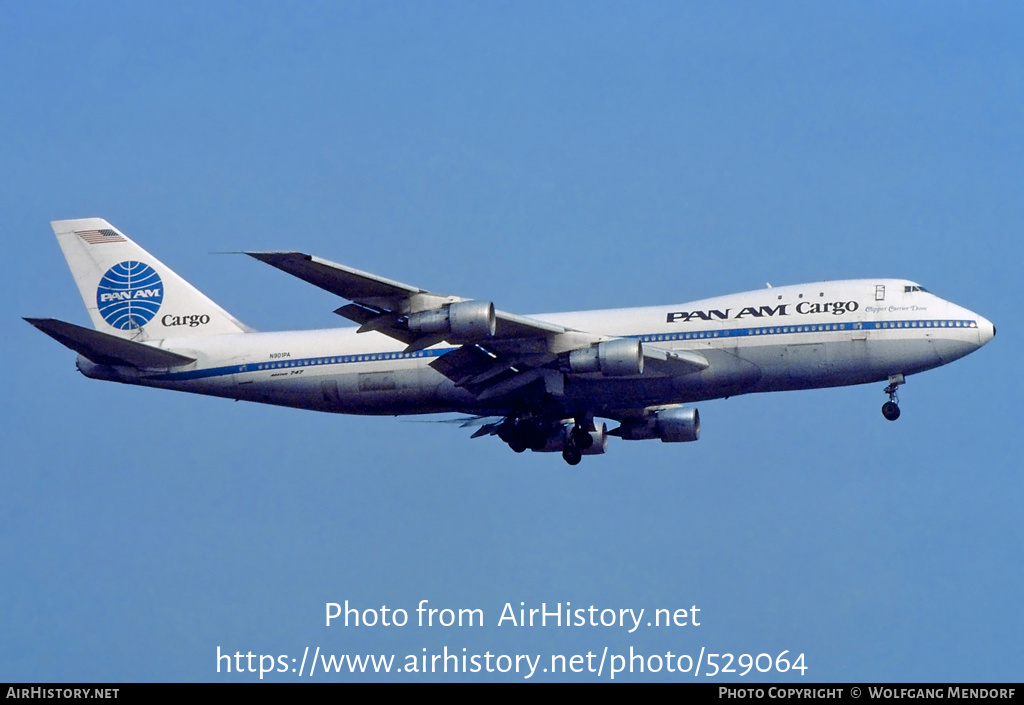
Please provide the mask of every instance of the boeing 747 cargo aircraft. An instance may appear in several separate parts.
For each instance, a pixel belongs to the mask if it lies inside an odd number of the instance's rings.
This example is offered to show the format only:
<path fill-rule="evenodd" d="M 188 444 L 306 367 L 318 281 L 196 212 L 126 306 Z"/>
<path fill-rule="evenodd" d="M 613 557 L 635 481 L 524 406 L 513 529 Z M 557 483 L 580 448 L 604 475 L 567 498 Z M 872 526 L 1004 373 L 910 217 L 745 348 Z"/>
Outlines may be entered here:
<path fill-rule="evenodd" d="M 886 382 L 883 416 L 898 419 L 897 390 L 909 375 L 947 364 L 980 348 L 995 336 L 995 327 L 982 316 L 931 294 L 916 282 L 894 279 L 852 280 L 793 285 L 664 306 L 521 316 L 496 309 L 492 302 L 439 294 L 299 252 L 250 252 L 253 257 L 349 301 L 334 311 L 356 326 L 295 332 L 257 332 L 240 322 L 103 219 L 53 221 L 52 225 L 92 320 L 92 329 L 50 318 L 25 320 L 78 354 L 77 367 L 86 377 L 335 413 L 391 415 L 457 412 L 478 418 L 474 437 L 497 436 L 515 451 L 557 451 L 573 466 L 585 455 L 605 453 L 610 435 L 627 440 L 697 441 L 701 418 L 692 403 L 742 394 Z M 603 418 L 618 423 L 611 431 Z"/>

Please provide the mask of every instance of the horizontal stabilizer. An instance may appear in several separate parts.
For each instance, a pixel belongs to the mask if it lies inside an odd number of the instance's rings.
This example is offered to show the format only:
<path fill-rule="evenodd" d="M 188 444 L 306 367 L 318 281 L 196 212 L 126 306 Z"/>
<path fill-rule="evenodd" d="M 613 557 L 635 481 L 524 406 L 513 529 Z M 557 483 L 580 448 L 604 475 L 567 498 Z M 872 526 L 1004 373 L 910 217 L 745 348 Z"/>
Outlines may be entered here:
<path fill-rule="evenodd" d="M 91 361 L 101 365 L 128 366 L 143 369 L 167 369 L 192 363 L 196 359 L 55 319 L 44 319 L 24 318 L 32 325 L 67 347 L 77 352 Z"/>

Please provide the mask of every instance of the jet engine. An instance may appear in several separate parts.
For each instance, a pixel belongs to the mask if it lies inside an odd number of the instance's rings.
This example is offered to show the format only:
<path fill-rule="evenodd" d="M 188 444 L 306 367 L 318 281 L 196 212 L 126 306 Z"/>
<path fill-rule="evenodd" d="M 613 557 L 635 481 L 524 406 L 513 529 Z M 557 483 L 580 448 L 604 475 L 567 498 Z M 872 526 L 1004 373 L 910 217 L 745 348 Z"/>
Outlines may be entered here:
<path fill-rule="evenodd" d="M 623 422 L 621 426 L 609 433 L 627 440 L 644 440 L 657 438 L 665 442 L 689 442 L 698 440 L 700 433 L 700 420 L 697 408 L 672 407 L 654 411 L 639 419 L 629 419 Z"/>
<path fill-rule="evenodd" d="M 480 301 L 466 301 L 454 303 L 443 308 L 415 313 L 408 316 L 408 326 L 411 331 L 422 334 L 449 334 L 451 340 L 469 342 L 483 340 L 494 336 L 496 329 L 496 317 L 493 303 Z"/>
<path fill-rule="evenodd" d="M 568 372 L 578 374 L 599 372 L 606 376 L 613 377 L 642 375 L 644 367 L 644 356 L 641 342 L 637 339 L 622 338 L 596 344 L 588 348 L 570 351 L 568 359 Z"/>

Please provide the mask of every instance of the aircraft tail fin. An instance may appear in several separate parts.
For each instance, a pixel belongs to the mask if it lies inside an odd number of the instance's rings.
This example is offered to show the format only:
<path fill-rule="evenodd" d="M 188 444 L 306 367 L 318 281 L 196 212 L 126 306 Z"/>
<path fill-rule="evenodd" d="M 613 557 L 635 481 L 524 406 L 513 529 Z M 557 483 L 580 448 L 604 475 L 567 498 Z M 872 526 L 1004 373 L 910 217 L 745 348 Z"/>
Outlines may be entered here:
<path fill-rule="evenodd" d="M 245 332 L 251 330 L 106 221 L 99 218 L 55 221 L 51 223 L 90 316 L 95 330 L 120 338 L 139 341 Z"/>
<path fill-rule="evenodd" d="M 46 334 L 95 363 L 103 365 L 128 366 L 143 369 L 168 369 L 193 363 L 195 359 L 177 353 L 79 326 L 55 319 L 42 319 L 24 318 L 27 322 Z"/>

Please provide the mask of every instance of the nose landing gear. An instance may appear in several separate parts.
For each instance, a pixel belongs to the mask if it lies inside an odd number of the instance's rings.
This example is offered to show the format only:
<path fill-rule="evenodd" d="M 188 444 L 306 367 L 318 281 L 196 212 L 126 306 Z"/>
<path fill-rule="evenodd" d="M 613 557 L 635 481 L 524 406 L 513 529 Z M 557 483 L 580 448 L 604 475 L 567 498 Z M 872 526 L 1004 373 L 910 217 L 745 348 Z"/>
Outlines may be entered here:
<path fill-rule="evenodd" d="M 905 383 L 904 375 L 903 374 L 891 375 L 888 379 L 889 385 L 883 390 L 889 397 L 889 401 L 882 405 L 882 413 L 885 419 L 892 421 L 897 420 L 900 416 L 901 412 L 898 403 L 898 398 L 897 391 L 899 386 Z"/>

